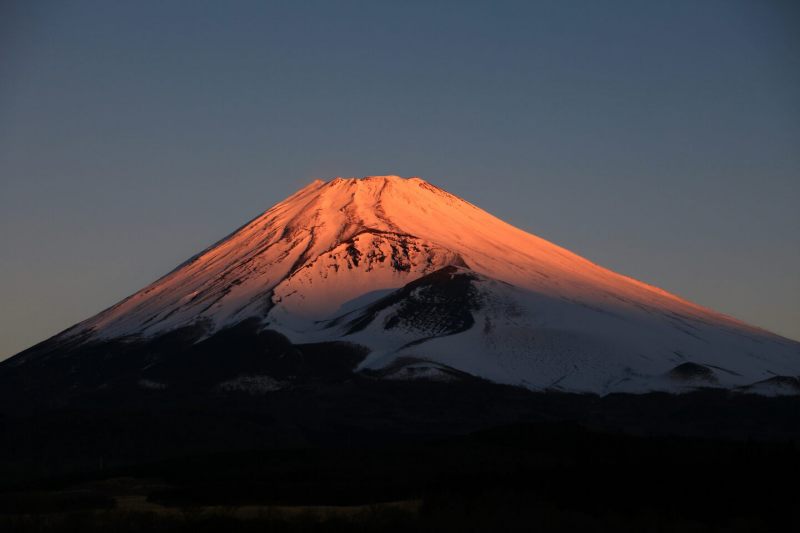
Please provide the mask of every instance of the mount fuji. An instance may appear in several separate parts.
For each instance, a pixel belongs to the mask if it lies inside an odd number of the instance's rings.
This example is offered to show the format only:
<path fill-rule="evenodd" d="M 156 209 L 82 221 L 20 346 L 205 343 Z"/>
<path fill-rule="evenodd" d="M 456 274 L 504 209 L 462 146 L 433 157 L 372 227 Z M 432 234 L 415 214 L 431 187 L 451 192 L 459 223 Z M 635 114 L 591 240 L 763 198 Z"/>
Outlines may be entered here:
<path fill-rule="evenodd" d="M 188 389 L 224 394 L 266 395 L 316 380 L 370 379 L 375 381 L 488 382 L 531 390 L 595 394 L 665 392 L 678 393 L 710 388 L 770 395 L 800 393 L 800 344 L 692 303 L 653 286 L 613 272 L 545 240 L 510 225 L 475 206 L 419 178 L 373 177 L 313 182 L 135 294 L 104 311 L 0 364 L 0 383 L 7 389 L 54 396 L 116 390 L 153 394 Z"/>

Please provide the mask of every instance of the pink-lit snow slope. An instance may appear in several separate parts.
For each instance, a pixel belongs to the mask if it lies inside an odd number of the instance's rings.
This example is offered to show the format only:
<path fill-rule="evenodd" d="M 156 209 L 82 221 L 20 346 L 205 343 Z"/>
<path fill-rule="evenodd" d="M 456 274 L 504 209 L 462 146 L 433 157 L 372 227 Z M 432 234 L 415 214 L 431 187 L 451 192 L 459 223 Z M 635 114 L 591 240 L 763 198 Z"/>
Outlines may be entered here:
<path fill-rule="evenodd" d="M 376 176 L 357 179 L 316 180 L 141 291 L 69 331 L 66 335 L 89 334 L 91 339 L 152 336 L 182 326 L 201 323 L 209 333 L 254 316 L 298 342 L 331 339 L 344 334 L 320 325 L 443 267 L 456 266 L 503 285 L 493 293 L 497 298 L 518 299 L 518 308 L 536 318 L 520 327 L 540 327 L 551 344 L 554 329 L 579 339 L 587 335 L 641 339 L 635 343 L 619 342 L 619 351 L 627 354 L 621 367 L 630 368 L 628 358 L 650 358 L 648 346 L 660 353 L 679 353 L 663 364 L 665 371 L 686 357 L 687 346 L 675 340 L 676 328 L 724 331 L 727 336 L 778 346 L 779 369 L 754 373 L 755 377 L 768 377 L 779 371 L 799 373 L 797 344 L 687 301 L 655 287 L 615 273 L 547 241 L 512 226 L 473 205 L 421 179 L 392 176 Z M 372 361 L 402 353 L 401 349 L 382 346 L 379 336 L 364 334 L 358 339 L 373 350 Z M 493 380 L 544 387 L 547 383 L 535 380 L 535 367 L 519 380 L 512 374 L 497 375 Z M 513 345 L 517 357 L 538 350 L 534 339 Z M 730 340 L 713 350 L 715 362 L 737 342 Z M 622 317 L 621 323 L 596 331 L 608 316 Z M 616 358 L 615 339 L 598 351 Z M 581 342 L 576 350 L 591 350 L 591 342 Z M 594 325 L 579 323 L 604 315 Z M 559 302 L 550 306 L 531 302 Z M 741 368 L 754 368 L 752 360 Z"/>
<path fill-rule="evenodd" d="M 359 179 L 335 179 L 329 182 L 315 181 L 190 260 L 166 276 L 82 325 L 105 337 L 154 334 L 206 318 L 214 329 L 266 311 L 276 305 L 298 318 L 325 319 L 342 304 L 368 292 L 399 287 L 424 274 L 450 264 L 464 265 L 476 272 L 542 294 L 565 297 L 593 305 L 624 307 L 641 304 L 684 313 L 722 324 L 744 328 L 748 326 L 688 302 L 655 287 L 612 272 L 547 241 L 512 226 L 477 207 L 418 178 L 405 179 L 395 176 L 378 176 Z"/>

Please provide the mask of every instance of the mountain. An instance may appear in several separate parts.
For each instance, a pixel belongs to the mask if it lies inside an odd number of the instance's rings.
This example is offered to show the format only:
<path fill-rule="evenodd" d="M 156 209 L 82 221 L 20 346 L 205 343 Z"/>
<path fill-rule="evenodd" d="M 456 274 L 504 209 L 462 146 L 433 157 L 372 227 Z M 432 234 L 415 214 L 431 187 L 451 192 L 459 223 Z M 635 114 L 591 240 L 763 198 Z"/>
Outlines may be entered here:
<path fill-rule="evenodd" d="M 315 380 L 334 380 L 357 376 L 379 381 L 490 382 L 532 390 L 606 394 L 612 393 L 683 392 L 707 387 L 771 395 L 800 393 L 800 344 L 692 303 L 650 285 L 610 271 L 560 247 L 510 225 L 479 208 L 419 178 L 373 177 L 313 182 L 132 296 L 0 365 L 0 385 L 26 383 L 27 391 L 64 391 L 65 397 L 88 391 L 137 390 L 153 394 L 188 387 L 224 393 L 265 394 Z"/>

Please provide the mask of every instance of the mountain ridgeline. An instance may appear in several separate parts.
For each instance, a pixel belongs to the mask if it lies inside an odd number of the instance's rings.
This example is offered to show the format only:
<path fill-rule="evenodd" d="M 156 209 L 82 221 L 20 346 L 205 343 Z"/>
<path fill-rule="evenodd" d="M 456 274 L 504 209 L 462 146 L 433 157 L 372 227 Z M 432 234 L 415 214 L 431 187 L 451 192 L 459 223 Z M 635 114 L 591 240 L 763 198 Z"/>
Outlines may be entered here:
<path fill-rule="evenodd" d="M 234 391 L 265 395 L 318 379 L 422 380 L 443 383 L 478 380 L 536 391 L 606 394 L 613 393 L 682 392 L 710 388 L 771 395 L 800 393 L 800 344 L 688 302 L 657 288 L 613 272 L 502 221 L 471 204 L 420 179 L 382 176 L 313 182 L 160 279 L 112 307 L 1 364 L 0 376 L 9 390 L 20 391 L 9 382 L 26 382 L 29 394 L 47 388 L 47 400 L 61 405 L 72 398 L 124 390 L 126 394 L 158 394 L 191 386 L 216 394 Z"/>
<path fill-rule="evenodd" d="M 56 510 L 87 488 L 63 491 L 64 483 L 99 479 L 94 505 L 119 506 L 109 516 L 129 520 L 118 487 L 131 485 L 154 505 L 245 504 L 341 504 L 341 498 L 372 505 L 375 497 L 424 502 L 423 510 L 443 505 L 448 524 L 458 524 L 462 513 L 449 508 L 466 486 L 483 502 L 485 488 L 519 496 L 537 487 L 533 497 L 597 511 L 592 493 L 550 492 L 558 483 L 595 488 L 597 478 L 632 476 L 631 487 L 649 486 L 642 494 L 684 494 L 688 471 L 703 472 L 697 493 L 718 493 L 718 506 L 695 506 L 689 515 L 712 517 L 740 494 L 741 458 L 767 457 L 782 468 L 796 460 L 796 452 L 779 443 L 800 439 L 799 344 L 693 304 L 664 291 L 600 267 L 564 249 L 511 226 L 476 207 L 420 179 L 389 176 L 314 182 L 122 302 L 0 364 L 0 491 L 30 487 L 30 483 L 56 483 L 46 492 L 3 493 L 11 513 L 43 498 Z M 763 495 L 761 462 L 748 475 L 757 500 L 784 501 Z M 743 440 L 761 443 L 721 457 L 722 443 Z M 487 448 L 469 435 L 498 430 L 501 440 Z M 467 477 L 452 486 L 440 481 L 452 478 L 451 470 Z M 191 472 L 190 479 L 176 482 L 174 469 Z M 521 455 L 505 464 L 501 459 L 513 448 Z M 382 469 L 356 465 L 375 457 Z M 542 464 L 540 458 L 553 453 L 560 457 Z M 247 465 L 230 471 L 228 460 Z M 663 472 L 648 481 L 642 472 Z M 555 481 L 530 485 L 529 478 Z M 712 478 L 722 487 L 706 488 Z M 409 479 L 396 473 L 416 471 Z"/>

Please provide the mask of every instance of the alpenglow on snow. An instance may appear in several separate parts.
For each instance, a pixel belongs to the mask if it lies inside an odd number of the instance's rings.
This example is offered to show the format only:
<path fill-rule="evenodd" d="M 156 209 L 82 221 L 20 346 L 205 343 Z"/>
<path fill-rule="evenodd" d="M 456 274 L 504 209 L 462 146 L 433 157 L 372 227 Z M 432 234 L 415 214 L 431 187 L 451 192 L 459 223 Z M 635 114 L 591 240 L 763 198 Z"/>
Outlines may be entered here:
<path fill-rule="evenodd" d="M 139 343 L 190 326 L 200 330 L 200 340 L 246 320 L 258 320 L 259 328 L 277 332 L 296 344 L 341 341 L 364 347 L 365 356 L 353 372 L 379 371 L 383 379 L 455 379 L 461 374 L 535 390 L 606 393 L 662 390 L 678 392 L 700 387 L 718 387 L 766 393 L 798 392 L 788 385 L 800 374 L 800 344 L 692 303 L 657 288 L 603 268 L 567 250 L 510 225 L 471 204 L 419 178 L 373 177 L 313 182 L 155 282 L 112 307 L 45 342 L 90 344 L 116 339 Z M 37 352 L 32 348 L 9 362 L 21 366 Z"/>

